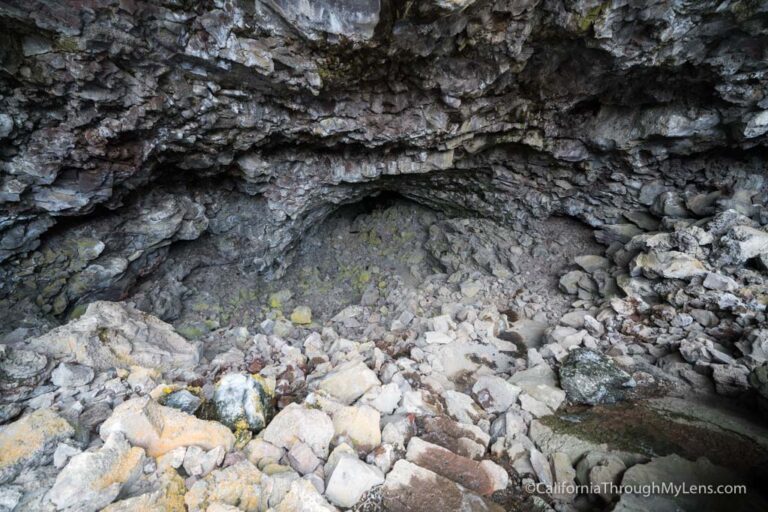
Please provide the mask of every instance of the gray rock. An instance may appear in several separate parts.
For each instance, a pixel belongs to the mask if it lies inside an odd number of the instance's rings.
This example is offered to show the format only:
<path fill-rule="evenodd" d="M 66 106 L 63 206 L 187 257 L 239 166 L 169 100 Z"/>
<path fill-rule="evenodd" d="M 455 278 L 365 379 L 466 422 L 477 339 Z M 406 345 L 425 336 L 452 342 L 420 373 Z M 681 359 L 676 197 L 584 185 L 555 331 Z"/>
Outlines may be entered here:
<path fill-rule="evenodd" d="M 194 414 L 200 406 L 202 402 L 202 399 L 196 395 L 185 389 L 174 391 L 164 396 L 160 401 L 160 404 L 180 410 L 189 414 Z"/>
<path fill-rule="evenodd" d="M 76 387 L 83 386 L 91 382 L 94 377 L 94 371 L 90 367 L 77 364 L 62 363 L 51 373 L 51 379 L 53 384 L 60 387 Z"/>
<path fill-rule="evenodd" d="M 616 366 L 610 358 L 598 352 L 587 349 L 577 348 L 570 352 L 568 357 L 559 370 L 560 382 L 570 402 L 594 405 L 601 403 L 613 403 L 624 399 L 628 390 L 635 385 L 634 380 L 628 373 Z"/>

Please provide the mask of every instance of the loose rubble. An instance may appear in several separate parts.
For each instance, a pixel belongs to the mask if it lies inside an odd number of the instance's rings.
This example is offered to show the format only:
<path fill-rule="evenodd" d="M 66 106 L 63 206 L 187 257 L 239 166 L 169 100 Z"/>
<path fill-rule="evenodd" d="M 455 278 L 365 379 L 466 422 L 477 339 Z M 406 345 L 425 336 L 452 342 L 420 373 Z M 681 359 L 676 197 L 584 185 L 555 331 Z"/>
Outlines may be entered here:
<path fill-rule="evenodd" d="M 324 320 L 294 317 L 280 329 L 277 315 L 252 332 L 244 328 L 221 328 L 196 341 L 185 340 L 169 325 L 124 303 L 94 302 L 78 318 L 41 336 L 8 342 L 2 349 L 4 404 L 8 419 L 0 431 L 2 498 L 19 510 L 158 510 L 327 511 L 339 509 L 407 511 L 546 509 L 573 511 L 591 507 L 636 510 L 669 502 L 612 493 L 608 484 L 648 482 L 669 474 L 668 464 L 694 475 L 727 474 L 731 481 L 743 481 L 732 469 L 671 454 L 649 454 L 640 442 L 591 439 L 578 429 L 580 411 L 632 404 L 642 410 L 653 397 L 766 397 L 765 283 L 752 268 L 731 266 L 757 245 L 735 248 L 733 227 L 755 222 L 728 209 L 698 221 L 662 218 L 649 233 L 646 220 L 630 228 L 606 230 L 606 255 L 578 254 L 550 274 L 553 300 L 524 291 L 509 295 L 522 281 L 480 228 L 447 246 L 437 223 L 429 247 L 451 264 L 451 272 L 424 273 L 407 286 L 397 274 L 389 285 Z M 491 251 L 498 261 L 492 267 L 449 256 L 462 250 Z M 534 231 L 542 249 L 556 251 L 545 230 Z M 761 430 L 749 425 L 758 458 L 768 447 L 760 445 Z M 574 484 L 592 485 L 596 492 L 581 495 L 563 489 Z M 561 486 L 551 493 L 527 491 L 529 483 Z M 294 295 L 283 293 L 268 299 L 290 305 Z M 507 229 L 493 224 L 495 235 Z M 508 230 L 507 239 L 523 235 Z"/>

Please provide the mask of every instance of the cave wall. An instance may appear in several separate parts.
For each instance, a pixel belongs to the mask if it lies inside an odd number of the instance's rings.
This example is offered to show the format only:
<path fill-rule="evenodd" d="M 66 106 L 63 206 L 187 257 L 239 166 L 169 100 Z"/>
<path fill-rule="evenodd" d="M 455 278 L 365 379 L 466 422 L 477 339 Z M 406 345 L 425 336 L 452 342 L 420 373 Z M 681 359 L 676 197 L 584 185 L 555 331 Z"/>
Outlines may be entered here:
<path fill-rule="evenodd" d="M 135 283 L 161 266 L 172 244 L 207 239 L 201 258 L 162 276 L 177 281 L 203 260 L 236 261 L 257 271 L 271 271 L 304 232 L 341 205 L 388 189 L 435 208 L 490 216 L 509 223 L 556 214 L 574 216 L 595 227 L 621 221 L 622 213 L 638 209 L 701 209 L 725 201 L 765 224 L 765 170 L 768 117 L 768 5 L 760 1 L 732 1 L 382 0 L 274 0 L 238 1 L 32 0 L 0 2 L 0 308 L 7 326 L 40 313 L 60 318 L 88 299 L 125 297 Z"/>

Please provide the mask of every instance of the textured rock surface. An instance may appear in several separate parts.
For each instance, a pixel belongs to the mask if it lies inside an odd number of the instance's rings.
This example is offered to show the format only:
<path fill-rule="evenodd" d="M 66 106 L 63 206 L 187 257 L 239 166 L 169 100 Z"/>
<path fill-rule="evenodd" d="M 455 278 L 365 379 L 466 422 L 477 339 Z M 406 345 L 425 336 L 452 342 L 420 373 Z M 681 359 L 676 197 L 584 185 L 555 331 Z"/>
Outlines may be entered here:
<path fill-rule="evenodd" d="M 0 2 L 0 20 L 5 34 L 0 123 L 0 294 L 5 328 L 44 314 L 61 317 L 92 298 L 121 299 L 139 279 L 154 271 L 160 284 L 142 296 L 143 307 L 170 321 L 179 315 L 184 277 L 210 261 L 241 261 L 244 269 L 265 270 L 310 227 L 338 205 L 383 190 L 394 190 L 431 206 L 480 212 L 507 221 L 556 213 L 575 216 L 596 227 L 622 223 L 621 212 L 650 206 L 656 213 L 680 217 L 723 201 L 750 211 L 750 197 L 765 192 L 761 154 L 767 134 L 764 48 L 765 6 L 759 2 L 632 4 L 522 1 L 338 2 L 259 1 L 248 7 L 232 1 L 207 2 L 194 9 L 172 1 L 119 3 L 106 1 L 66 4 Z M 748 257 L 761 244 L 749 232 L 732 234 L 735 261 Z M 190 258 L 173 259 L 174 247 L 189 239 L 200 245 Z M 617 241 L 633 233 L 606 230 Z M 685 188 L 684 198 L 671 192 Z"/>

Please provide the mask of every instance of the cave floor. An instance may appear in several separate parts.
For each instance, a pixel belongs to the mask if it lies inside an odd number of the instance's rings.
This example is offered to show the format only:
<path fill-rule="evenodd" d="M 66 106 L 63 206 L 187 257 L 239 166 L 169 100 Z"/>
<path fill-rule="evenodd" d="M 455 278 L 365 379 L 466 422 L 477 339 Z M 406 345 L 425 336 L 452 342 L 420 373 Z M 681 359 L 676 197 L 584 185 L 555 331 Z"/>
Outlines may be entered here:
<path fill-rule="evenodd" d="M 465 256 L 462 251 L 475 251 L 477 257 L 466 260 L 466 272 L 485 272 L 490 255 L 480 254 L 492 247 L 464 246 L 478 219 L 451 219 L 453 224 L 466 232 L 450 234 L 454 239 L 461 238 L 453 247 L 438 247 L 437 238 L 442 238 L 447 215 L 403 199 L 386 199 L 371 205 L 352 205 L 341 208 L 303 237 L 283 268 L 280 277 L 270 279 L 258 273 L 244 270 L 240 265 L 202 265 L 184 279 L 183 312 L 173 323 L 185 335 L 194 338 L 220 327 L 243 326 L 254 329 L 264 320 L 283 316 L 288 318 L 295 307 L 305 306 L 310 308 L 313 320 L 320 323 L 331 318 L 346 307 L 355 304 L 371 305 L 395 287 L 416 287 L 431 275 L 451 272 L 439 259 L 441 250 L 459 258 Z M 524 295 L 533 299 L 525 315 L 540 322 L 553 322 L 567 310 L 572 300 L 558 288 L 558 279 L 579 254 L 598 254 L 603 248 L 594 241 L 591 229 L 576 220 L 554 217 L 541 220 L 533 220 L 515 229 L 494 225 L 497 237 L 507 241 L 509 258 L 499 263 L 510 269 L 497 272 L 499 281 L 505 284 L 510 303 L 516 296 Z M 174 258 L 193 258 L 196 247 L 189 247 Z"/>

